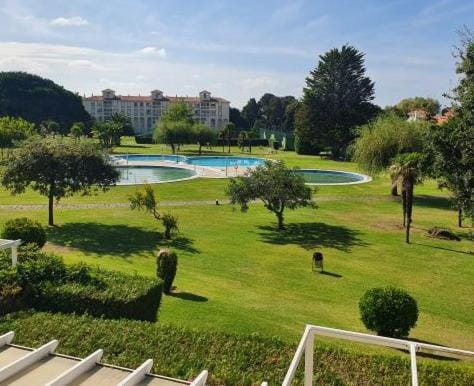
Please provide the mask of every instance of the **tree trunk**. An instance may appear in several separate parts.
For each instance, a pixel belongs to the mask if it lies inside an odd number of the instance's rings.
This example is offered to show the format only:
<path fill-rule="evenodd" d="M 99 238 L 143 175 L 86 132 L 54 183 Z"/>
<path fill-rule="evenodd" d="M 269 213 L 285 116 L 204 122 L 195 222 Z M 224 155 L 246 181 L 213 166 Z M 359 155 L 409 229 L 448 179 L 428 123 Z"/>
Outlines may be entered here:
<path fill-rule="evenodd" d="M 406 243 L 410 243 L 410 229 L 412 221 L 413 198 L 413 192 L 414 186 L 412 182 L 410 182 L 406 190 L 407 190 L 406 211 Z"/>
<path fill-rule="evenodd" d="M 405 186 L 403 186 L 402 189 L 402 202 L 403 220 L 403 227 L 406 227 L 406 223 L 407 207 L 407 190 Z"/>
<path fill-rule="evenodd" d="M 175 147 L 174 143 L 172 143 L 170 144 L 172 151 L 172 153 L 175 154 Z"/>
<path fill-rule="evenodd" d="M 391 196 L 398 196 L 398 182 L 397 178 L 392 178 L 391 187 Z"/>
<path fill-rule="evenodd" d="M 202 151 L 201 150 L 202 146 L 199 142 L 199 155 L 201 156 Z"/>
<path fill-rule="evenodd" d="M 50 191 L 48 198 L 48 225 L 50 226 L 54 226 L 54 212 L 53 214 L 54 206 L 54 197 L 52 193 Z"/>
<path fill-rule="evenodd" d="M 284 222 L 283 209 L 279 210 L 281 211 L 276 212 L 276 214 L 278 222 L 278 230 L 283 230 L 284 228 Z"/>
<path fill-rule="evenodd" d="M 458 207 L 458 227 L 462 227 L 462 208 L 460 207 Z"/>

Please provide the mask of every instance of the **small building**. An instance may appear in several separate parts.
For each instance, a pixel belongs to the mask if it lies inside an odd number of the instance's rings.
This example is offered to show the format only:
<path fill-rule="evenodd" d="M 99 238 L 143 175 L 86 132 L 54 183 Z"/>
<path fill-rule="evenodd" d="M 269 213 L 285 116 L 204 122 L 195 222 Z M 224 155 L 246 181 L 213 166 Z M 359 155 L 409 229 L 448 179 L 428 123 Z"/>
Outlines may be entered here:
<path fill-rule="evenodd" d="M 422 109 L 417 109 L 410 111 L 408 114 L 408 118 L 407 120 L 411 122 L 415 121 L 426 120 L 428 119 L 428 115 L 426 111 Z"/>

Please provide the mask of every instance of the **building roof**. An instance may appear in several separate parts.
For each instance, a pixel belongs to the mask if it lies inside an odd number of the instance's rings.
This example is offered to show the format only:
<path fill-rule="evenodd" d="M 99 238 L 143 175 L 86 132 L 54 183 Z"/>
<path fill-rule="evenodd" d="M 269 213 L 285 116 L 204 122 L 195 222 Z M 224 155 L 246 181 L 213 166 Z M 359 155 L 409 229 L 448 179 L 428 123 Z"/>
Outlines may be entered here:
<path fill-rule="evenodd" d="M 83 359 L 54 353 L 59 341 L 54 340 L 36 349 L 32 349 L 11 344 L 14 335 L 13 331 L 0 336 L 0 384 L 5 384 L 17 386 L 24 386 L 45 385 L 49 386 L 74 385 L 106 386 L 110 385 L 119 386 L 132 385 L 165 386 L 204 386 L 207 376 L 207 371 L 204 371 L 192 382 L 155 375 L 149 373 L 153 364 L 152 360 L 148 360 L 134 370 L 99 363 L 103 353 L 100 349 Z"/>
<path fill-rule="evenodd" d="M 116 99 L 128 102 L 152 102 L 153 100 L 152 96 L 131 96 L 129 95 L 125 96 L 121 95 L 117 95 L 112 99 Z M 181 102 L 198 103 L 202 100 L 198 97 L 192 97 L 170 96 L 163 96 L 163 100 L 167 100 L 171 102 Z M 104 96 L 99 95 L 95 96 L 94 95 L 87 97 L 81 98 L 86 101 L 102 101 Z M 226 103 L 230 103 L 229 101 L 223 98 L 217 97 L 210 97 L 209 101 L 221 102 Z"/>

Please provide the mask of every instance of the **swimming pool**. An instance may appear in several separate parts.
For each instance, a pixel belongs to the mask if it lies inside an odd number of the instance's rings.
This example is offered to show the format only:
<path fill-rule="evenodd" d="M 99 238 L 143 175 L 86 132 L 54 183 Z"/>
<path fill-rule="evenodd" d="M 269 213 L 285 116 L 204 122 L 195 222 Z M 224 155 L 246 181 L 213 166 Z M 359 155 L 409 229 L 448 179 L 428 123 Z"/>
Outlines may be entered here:
<path fill-rule="evenodd" d="M 113 156 L 113 159 L 133 162 L 137 161 L 142 162 L 160 162 L 158 161 L 182 162 L 191 165 L 220 168 L 237 166 L 242 167 L 253 167 L 262 164 L 266 161 L 261 158 L 251 157 L 229 156 L 209 156 L 189 157 L 178 155 L 162 155 L 158 154 L 142 155 L 133 154 L 131 155 L 121 155 Z"/>
<path fill-rule="evenodd" d="M 127 167 L 115 167 L 120 173 L 119 181 L 116 185 L 133 185 L 137 184 L 170 182 L 184 180 L 196 177 L 196 172 L 192 170 L 177 167 L 157 166 L 131 166 Z"/>
<path fill-rule="evenodd" d="M 356 184 L 361 183 L 368 182 L 372 179 L 365 175 L 351 172 L 339 171 L 326 170 L 314 169 L 301 169 L 294 171 L 297 173 L 303 175 L 304 178 L 307 184 L 316 185 L 341 185 Z"/>

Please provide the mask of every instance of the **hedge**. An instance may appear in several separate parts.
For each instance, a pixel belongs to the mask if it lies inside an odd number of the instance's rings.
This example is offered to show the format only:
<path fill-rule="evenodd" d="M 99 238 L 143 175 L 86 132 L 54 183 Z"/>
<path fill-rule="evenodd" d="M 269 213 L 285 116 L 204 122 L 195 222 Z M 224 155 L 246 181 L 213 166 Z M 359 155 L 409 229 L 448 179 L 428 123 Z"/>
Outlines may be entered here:
<path fill-rule="evenodd" d="M 75 281 L 67 281 L 63 283 L 43 282 L 35 286 L 29 298 L 29 304 L 36 309 L 46 311 L 69 313 L 86 313 L 96 316 L 103 316 L 109 318 L 122 318 L 152 321 L 156 321 L 162 295 L 162 281 L 140 276 L 134 276 L 108 271 L 96 271 L 92 274 L 94 279 L 87 283 L 82 283 Z"/>
<path fill-rule="evenodd" d="M 57 352 L 64 354 L 85 357 L 100 347 L 104 350 L 103 362 L 131 368 L 135 368 L 148 358 L 154 359 L 153 373 L 190 380 L 204 369 L 209 370 L 208 385 L 259 385 L 264 379 L 271 385 L 281 384 L 295 351 L 297 342 L 290 344 L 276 338 L 269 338 L 258 335 L 237 335 L 211 331 L 200 331 L 173 326 L 126 320 L 110 320 L 81 316 L 43 313 L 16 313 L 0 319 L 0 333 L 15 330 L 15 343 L 32 347 L 37 347 L 53 339 L 58 339 L 60 343 Z M 362 354 L 333 345 L 323 344 L 319 341 L 316 345 L 315 362 L 315 384 L 334 385 L 410 385 L 410 363 L 408 356 L 381 354 Z M 442 362 L 427 359 L 418 362 L 420 385 L 474 385 L 474 370 L 466 364 Z M 302 365 L 300 365 L 294 385 L 302 383 Z"/>
<path fill-rule="evenodd" d="M 155 321 L 160 304 L 162 293 L 162 281 L 156 279 L 139 276 L 133 276 L 111 271 L 93 270 L 84 264 L 78 264 L 70 266 L 65 265 L 61 257 L 41 252 L 34 248 L 21 249 L 19 256 L 19 265 L 15 268 L 11 268 L 6 254 L 0 252 L 0 315 L 30 307 L 45 311 L 72 313 L 86 313 L 97 316 L 104 316 L 108 318 L 127 318 L 140 320 Z"/>

